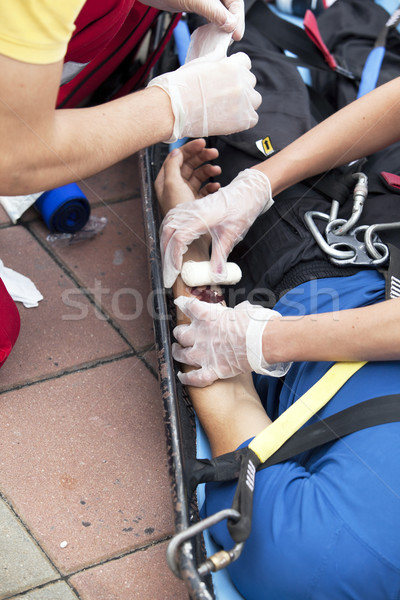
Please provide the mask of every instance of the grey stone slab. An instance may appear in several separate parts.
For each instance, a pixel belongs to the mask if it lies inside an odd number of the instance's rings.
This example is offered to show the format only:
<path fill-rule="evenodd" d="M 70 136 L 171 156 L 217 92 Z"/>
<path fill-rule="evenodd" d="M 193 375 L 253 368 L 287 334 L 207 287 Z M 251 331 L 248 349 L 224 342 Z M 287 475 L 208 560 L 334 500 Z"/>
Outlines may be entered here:
<path fill-rule="evenodd" d="M 0 500 L 0 599 L 8 597 L 12 594 L 17 594 L 48 582 L 58 579 L 59 575 L 43 553 L 4 501 Z"/>
<path fill-rule="evenodd" d="M 48 585 L 42 588 L 31 591 L 22 595 L 14 596 L 8 600 L 77 600 L 77 596 L 65 582 L 56 582 L 56 583 Z"/>

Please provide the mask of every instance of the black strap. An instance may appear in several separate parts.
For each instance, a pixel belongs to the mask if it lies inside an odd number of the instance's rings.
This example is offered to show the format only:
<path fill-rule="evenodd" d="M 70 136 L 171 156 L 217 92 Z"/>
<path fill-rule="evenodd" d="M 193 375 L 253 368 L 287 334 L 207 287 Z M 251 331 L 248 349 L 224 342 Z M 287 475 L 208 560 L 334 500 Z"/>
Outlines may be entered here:
<path fill-rule="evenodd" d="M 257 463 L 258 458 L 249 448 L 245 448 L 242 457 L 242 462 L 235 494 L 232 505 L 241 515 L 237 521 L 228 520 L 228 530 L 233 540 L 237 543 L 243 543 L 251 533 L 252 507 L 255 471 L 285 461 L 306 451 L 311 450 L 324 444 L 335 441 L 357 431 L 370 427 L 400 420 L 400 394 L 394 394 L 375 398 L 362 402 L 316 423 L 303 428 L 297 432 L 272 456 L 262 464 Z"/>
<path fill-rule="evenodd" d="M 378 425 L 400 421 L 400 393 L 386 396 L 377 397 L 362 402 L 339 412 L 325 419 L 303 428 L 294 434 L 278 451 L 259 467 L 259 470 L 289 459 L 299 454 L 330 442 L 334 441 L 357 431 Z"/>
<path fill-rule="evenodd" d="M 257 470 L 285 461 L 305 452 L 363 429 L 387 423 L 400 421 L 400 394 L 377 397 L 364 401 L 311 425 L 305 426 L 299 430 L 265 462 L 257 467 Z M 194 491 L 198 484 L 212 481 L 217 482 L 230 481 L 238 478 L 241 469 L 243 465 L 243 455 L 247 452 L 247 447 L 212 459 L 202 459 L 188 460 L 186 464 L 186 483 L 189 491 Z"/>
<path fill-rule="evenodd" d="M 187 480 L 188 491 L 193 492 L 198 484 L 211 481 L 220 482 L 238 479 L 238 482 L 232 506 L 242 515 L 236 522 L 228 520 L 228 529 L 233 540 L 237 543 L 243 543 L 250 534 L 252 517 L 252 504 L 255 472 L 268 467 L 290 459 L 305 452 L 342 438 L 352 433 L 374 426 L 400 421 L 400 393 L 385 396 L 377 397 L 364 401 L 299 430 L 266 461 L 260 465 L 259 459 L 249 447 L 232 452 L 210 460 L 205 459 L 188 461 L 187 465 L 189 473 Z"/>
<path fill-rule="evenodd" d="M 316 190 L 330 201 L 336 199 L 342 207 L 348 201 L 350 196 L 352 202 L 352 193 L 356 183 L 356 179 L 354 179 L 353 174 L 361 171 L 367 159 L 363 158 L 353 163 L 349 166 L 340 167 L 319 175 L 308 178 L 303 182 L 311 188 Z"/>
<path fill-rule="evenodd" d="M 324 57 L 317 47 L 311 40 L 302 28 L 278 16 L 267 6 L 259 0 L 256 0 L 246 14 L 246 23 L 250 23 L 261 31 L 266 38 L 282 50 L 286 50 L 294 54 L 294 57 L 288 56 L 286 57 L 289 61 L 298 66 L 303 66 L 320 70 L 332 72 Z"/>

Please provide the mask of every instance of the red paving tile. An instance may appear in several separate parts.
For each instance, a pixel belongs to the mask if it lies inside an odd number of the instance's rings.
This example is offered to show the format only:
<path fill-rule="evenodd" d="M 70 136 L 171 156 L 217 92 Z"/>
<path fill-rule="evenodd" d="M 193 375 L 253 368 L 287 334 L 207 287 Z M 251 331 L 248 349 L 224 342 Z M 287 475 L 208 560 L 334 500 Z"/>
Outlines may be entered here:
<path fill-rule="evenodd" d="M 91 290 L 93 295 L 137 350 L 145 349 L 154 342 L 153 326 L 151 316 L 147 307 L 150 295 L 149 274 L 147 252 L 142 223 L 142 212 L 140 201 L 136 199 L 95 209 L 91 214 L 107 217 L 108 222 L 104 230 L 93 239 L 69 247 L 52 249 L 66 266 L 71 270 L 84 288 Z M 32 226 L 33 231 L 43 239 L 47 236 L 47 231 L 41 222 L 34 222 Z"/>
<path fill-rule="evenodd" d="M 107 202 L 135 197 L 140 199 L 140 191 L 138 163 L 137 155 L 133 155 L 125 160 L 120 162 L 96 175 L 79 182 L 78 184 L 92 205 L 100 204 Z"/>
<path fill-rule="evenodd" d="M 72 281 L 56 264 L 31 235 L 21 225 L 0 230 L 1 257 L 5 265 L 30 278 L 35 284 L 44 297 L 37 308 L 25 308 L 21 303 L 17 303 L 21 317 L 21 332 L 11 355 L 1 370 L 0 390 L 57 374 L 89 362 L 118 355 L 127 351 L 129 347 L 106 321 L 97 318 L 93 305 L 81 294 Z M 80 315 L 85 318 L 76 319 Z M 80 309 L 76 307 L 79 302 Z"/>
<path fill-rule="evenodd" d="M 140 359 L 126 356 L 133 348 L 143 351 L 144 362 L 156 373 L 157 367 L 151 316 L 136 303 L 146 303 L 149 294 L 148 263 L 144 240 L 137 157 L 134 156 L 79 184 L 94 208 L 92 214 L 109 218 L 104 232 L 89 242 L 62 249 L 49 246 L 45 239 L 49 233 L 33 207 L 20 219 L 25 226 L 10 226 L 6 213 L 0 208 L 0 240 L 3 264 L 31 278 L 45 297 L 37 308 L 27 309 L 18 303 L 22 323 L 20 336 L 10 357 L 0 371 L 0 491 L 57 569 L 71 580 L 81 600 L 188 599 L 184 585 L 171 574 L 165 561 L 166 539 L 174 530 L 161 397 L 157 380 Z M 107 323 L 84 293 L 95 289 L 102 290 L 101 305 L 112 320 Z"/>
<path fill-rule="evenodd" d="M 0 417 L 2 425 L 0 453 L 1 490 L 42 548 L 64 575 L 166 538 L 174 530 L 161 401 L 158 383 L 138 358 L 127 358 L 105 365 L 6 393 L 0 396 Z M 63 549 L 60 544 L 65 541 L 68 545 Z M 158 570 L 153 579 L 158 580 Z"/>
<path fill-rule="evenodd" d="M 143 357 L 153 370 L 156 375 L 158 372 L 158 364 L 156 352 L 153 349 L 152 351 L 146 352 L 143 356 Z"/>
<path fill-rule="evenodd" d="M 189 596 L 183 583 L 170 572 L 165 561 L 166 544 L 161 544 L 97 567 L 71 577 L 70 581 L 83 600 L 132 600 L 136 599 L 145 600 L 188 600 Z"/>

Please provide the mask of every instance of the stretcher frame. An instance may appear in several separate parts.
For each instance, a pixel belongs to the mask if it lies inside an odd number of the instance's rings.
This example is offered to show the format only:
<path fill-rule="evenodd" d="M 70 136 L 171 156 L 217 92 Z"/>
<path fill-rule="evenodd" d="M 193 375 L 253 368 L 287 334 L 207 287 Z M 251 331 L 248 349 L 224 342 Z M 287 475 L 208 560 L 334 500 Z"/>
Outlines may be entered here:
<path fill-rule="evenodd" d="M 176 533 L 182 532 L 199 520 L 196 498 L 189 498 L 185 483 L 185 462 L 190 458 L 195 458 L 196 450 L 196 436 L 194 414 L 184 390 L 176 376 L 171 348 L 171 334 L 174 320 L 172 296 L 167 293 L 163 285 L 161 257 L 159 243 L 160 216 L 153 183 L 166 153 L 165 147 L 160 144 L 142 151 L 139 156 L 142 202 L 145 234 L 148 252 L 151 287 L 152 291 L 153 318 L 159 380 L 163 405 L 167 450 Z M 178 547 L 177 562 L 182 580 L 185 582 L 191 600 L 215 600 L 211 576 L 201 578 L 196 567 L 206 559 L 203 536 L 199 535 Z"/>
<path fill-rule="evenodd" d="M 195 415 L 185 390 L 176 375 L 171 347 L 172 332 L 175 322 L 175 307 L 171 291 L 165 290 L 163 282 L 159 235 L 161 220 L 159 208 L 154 187 L 154 181 L 170 149 L 166 144 L 160 143 L 145 149 L 139 153 L 139 167 L 144 227 L 147 249 L 152 300 L 153 322 L 160 388 L 163 405 L 168 464 L 174 517 L 175 533 L 183 532 L 200 519 L 196 495 L 189 497 L 185 482 L 185 462 L 196 457 L 196 424 Z M 204 537 L 200 534 L 179 546 L 176 558 L 177 567 L 188 591 L 188 595 L 191 600 L 216 600 L 211 576 L 200 577 L 197 566 L 206 560 Z M 149 79 L 171 69 L 171 62 L 175 62 L 172 68 L 179 66 L 173 39 L 164 48 L 163 54 L 155 64 L 149 75 Z M 150 47 L 157 48 L 168 27 L 168 19 L 165 13 L 160 15 Z"/>

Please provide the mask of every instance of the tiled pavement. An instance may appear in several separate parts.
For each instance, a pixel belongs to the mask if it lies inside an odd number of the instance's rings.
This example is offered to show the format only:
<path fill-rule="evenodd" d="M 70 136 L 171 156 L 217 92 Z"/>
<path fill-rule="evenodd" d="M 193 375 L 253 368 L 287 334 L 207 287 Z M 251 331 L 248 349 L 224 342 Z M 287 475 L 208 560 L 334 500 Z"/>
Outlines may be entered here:
<path fill-rule="evenodd" d="M 186 600 L 188 596 L 181 582 L 169 572 L 165 559 L 166 545 L 174 529 L 161 400 L 157 378 L 152 323 L 147 307 L 149 281 L 140 196 L 137 156 L 133 157 L 80 184 L 92 204 L 92 214 L 108 218 L 107 226 L 96 238 L 63 249 L 52 246 L 45 240 L 48 232 L 33 208 L 29 210 L 15 227 L 0 208 L 0 257 L 5 265 L 31 278 L 44 296 L 38 307 L 28 309 L 18 302 L 22 330 L 14 350 L 0 372 L 0 599 L 49 600 Z"/>

